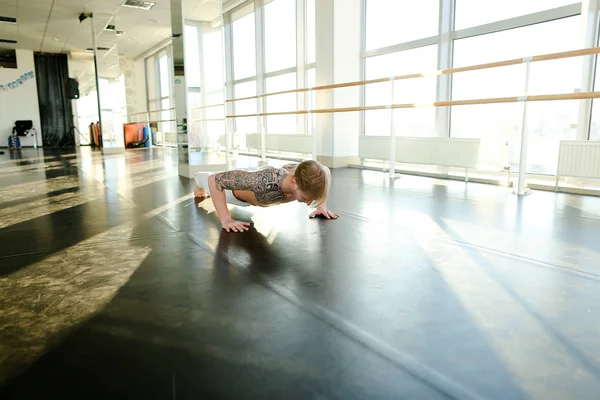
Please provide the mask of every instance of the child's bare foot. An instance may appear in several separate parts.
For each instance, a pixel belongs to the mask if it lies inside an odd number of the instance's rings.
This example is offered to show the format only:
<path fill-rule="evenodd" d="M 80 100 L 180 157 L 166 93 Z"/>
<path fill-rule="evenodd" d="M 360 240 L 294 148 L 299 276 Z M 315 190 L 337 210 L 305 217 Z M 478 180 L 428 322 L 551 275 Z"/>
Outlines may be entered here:
<path fill-rule="evenodd" d="M 194 197 L 198 198 L 202 198 L 207 197 L 208 194 L 206 190 L 195 185 L 194 186 Z"/>

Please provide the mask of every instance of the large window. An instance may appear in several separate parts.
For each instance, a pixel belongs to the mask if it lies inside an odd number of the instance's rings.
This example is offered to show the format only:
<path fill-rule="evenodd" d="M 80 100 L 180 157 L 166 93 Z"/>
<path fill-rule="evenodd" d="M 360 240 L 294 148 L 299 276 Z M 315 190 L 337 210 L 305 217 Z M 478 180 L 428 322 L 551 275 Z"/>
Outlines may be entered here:
<path fill-rule="evenodd" d="M 173 81 L 173 74 L 171 48 L 168 47 L 159 51 L 146 59 L 146 80 L 148 87 L 147 97 L 148 107 L 148 111 L 150 111 L 150 121 L 156 122 L 160 135 L 157 135 L 157 141 L 162 144 L 176 145 L 176 139 L 174 134 L 176 131 L 176 125 L 174 121 L 174 113 L 172 109 L 174 104 Z"/>
<path fill-rule="evenodd" d="M 407 1 L 379 0 L 364 0 L 366 4 L 365 13 L 366 31 L 365 50 L 370 53 L 364 57 L 365 80 L 422 72 L 431 72 L 437 70 L 438 49 L 436 36 L 439 30 L 439 0 Z M 373 105 L 431 103 L 436 100 L 437 77 L 431 77 L 394 81 L 392 99 L 392 83 L 388 82 L 368 85 L 364 91 L 364 104 L 368 106 Z M 435 136 L 435 109 L 431 108 L 394 109 L 394 128 L 397 136 Z M 386 136 L 390 134 L 391 112 L 386 110 L 364 112 L 364 131 L 365 135 Z M 402 49 L 397 51 L 394 47 Z"/>
<path fill-rule="evenodd" d="M 363 0 L 365 16 L 362 53 L 364 78 L 368 79 L 453 68 L 572 50 L 581 48 L 584 21 L 580 16 L 582 4 L 569 0 L 509 0 L 502 2 L 471 0 L 425 0 L 421 1 Z M 482 139 L 482 148 L 490 151 L 482 156 L 482 164 L 518 169 L 523 115 L 523 102 L 453 106 L 450 110 L 441 108 L 407 108 L 394 111 L 394 127 L 398 136 L 446 136 Z M 446 100 L 474 100 L 487 98 L 521 96 L 525 94 L 526 64 L 508 66 L 432 77 L 398 81 L 394 85 L 393 100 L 389 81 L 367 86 L 364 91 L 364 105 L 385 105 L 391 103 L 427 103 Z M 527 121 L 529 144 L 526 170 L 530 173 L 553 174 L 557 166 L 559 142 L 578 138 L 577 127 L 583 102 L 573 101 L 528 102 Z M 561 94 L 593 89 L 582 86 L 583 59 L 575 57 L 556 60 L 530 63 L 528 95 Z M 364 112 L 364 135 L 390 135 L 390 110 Z M 589 139 L 600 139 L 600 102 L 596 101 L 592 109 Z M 597 27 L 587 23 L 586 34 Z M 446 16 L 439 8 L 455 12 Z"/>
<path fill-rule="evenodd" d="M 271 96 L 266 98 L 266 107 L 269 112 L 277 112 L 296 111 L 297 107 L 297 97 L 295 93 L 291 93 Z M 296 133 L 296 115 L 281 115 L 279 116 L 271 116 L 267 117 L 267 133 Z M 282 91 L 296 89 L 296 73 L 290 73 L 288 74 L 280 75 L 266 79 L 266 89 L 267 93 L 279 92 Z"/>
<path fill-rule="evenodd" d="M 185 39 L 185 57 L 186 67 L 185 74 L 187 87 L 201 87 L 200 66 L 200 61 L 199 30 L 197 26 L 186 25 L 184 37 Z"/>
<path fill-rule="evenodd" d="M 248 2 L 235 9 L 226 16 L 227 26 L 233 40 L 228 48 L 228 59 L 233 61 L 229 67 L 231 81 L 228 85 L 234 98 L 254 96 L 258 93 L 270 93 L 284 91 L 309 86 L 308 80 L 315 69 L 316 49 L 315 0 L 264 0 L 262 9 L 253 2 Z M 259 126 L 259 120 L 254 116 L 235 119 L 235 131 L 239 133 L 256 133 L 264 127 L 266 134 L 291 134 L 307 132 L 304 116 L 288 115 L 262 117 L 260 121 L 265 126 Z M 257 114 L 259 105 L 262 112 L 293 112 L 304 107 L 308 102 L 305 95 L 292 93 L 255 99 L 236 101 L 234 105 L 235 115 Z M 298 41 L 298 27 L 304 25 L 305 40 Z M 297 11 L 299 7 L 304 7 L 304 19 Z M 265 56 L 256 60 L 257 49 Z M 304 70 L 307 74 L 297 74 L 298 69 Z M 262 42 L 256 42 L 257 37 L 264 38 Z"/>
<path fill-rule="evenodd" d="M 222 41 L 221 28 L 193 22 L 189 22 L 185 29 L 186 75 L 188 115 L 188 138 L 190 147 L 194 149 L 218 146 L 219 141 L 224 133 L 225 126 L 224 115 L 224 79 Z"/>
<path fill-rule="evenodd" d="M 265 71 L 268 73 L 294 67 L 296 66 L 296 0 L 274 0 L 264 6 L 265 56 Z"/>
<path fill-rule="evenodd" d="M 216 143 L 219 137 L 225 133 L 225 120 L 221 121 L 224 117 L 224 107 L 214 107 L 214 105 L 224 104 L 224 87 L 223 46 L 221 30 L 219 26 L 219 28 L 204 29 L 202 39 L 204 57 L 203 62 L 204 84 L 203 88 L 204 92 L 204 101 L 206 105 L 211 107 L 202 109 L 203 113 L 203 117 L 207 119 L 204 129 L 207 134 L 210 143 Z"/>
<path fill-rule="evenodd" d="M 268 75 L 265 81 L 265 93 L 270 93 L 296 89 L 297 85 L 296 73 L 283 73 L 290 68 L 295 68 L 297 64 L 296 55 L 296 0 L 273 0 L 264 6 L 265 44 L 265 71 Z M 266 121 L 266 132 L 275 134 L 288 133 L 297 133 L 297 117 L 293 115 L 282 115 L 280 116 L 267 116 Z M 297 95 L 292 93 L 267 97 L 265 104 L 267 112 L 276 112 L 297 111 Z"/>
<path fill-rule="evenodd" d="M 534 55 L 565 51 L 578 48 L 579 16 L 458 40 L 454 44 L 454 66 L 458 67 Z M 571 128 L 577 123 L 578 101 L 529 103 L 527 124 L 531 138 L 528 157 L 528 172 L 543 173 L 554 173 L 556 168 L 559 140 L 575 139 L 575 129 Z M 451 137 L 477 137 L 508 142 L 510 155 L 509 160 L 514 169 L 518 166 L 523 104 L 512 103 L 471 106 L 460 106 L 452 108 Z M 453 78 L 453 100 L 523 95 L 525 85 L 525 64 L 456 74 Z M 529 94 L 549 94 L 572 93 L 581 85 L 581 58 L 569 58 L 561 60 L 531 63 Z"/>
<path fill-rule="evenodd" d="M 199 120 L 201 116 L 198 107 L 202 106 L 202 99 L 201 90 L 202 82 L 201 75 L 200 40 L 199 42 L 200 31 L 199 27 L 195 25 L 186 25 L 184 37 L 185 41 L 185 73 L 187 92 L 188 140 L 191 147 L 200 147 L 201 141 L 199 136 L 200 130 L 200 124 Z"/>
<path fill-rule="evenodd" d="M 253 116 L 248 117 L 236 118 L 236 130 L 238 133 L 249 134 L 257 132 L 257 117 Z M 250 81 L 234 85 L 234 92 L 235 98 L 242 98 L 256 96 L 256 81 Z M 249 99 L 235 102 L 236 115 L 248 115 L 257 113 L 257 99 Z"/>
<path fill-rule="evenodd" d="M 237 80 L 247 78 L 256 75 L 255 20 L 254 12 L 251 12 L 232 22 L 233 59 L 233 63 L 234 79 Z"/>
<path fill-rule="evenodd" d="M 592 107 L 590 127 L 589 134 L 589 140 L 600 141 L 600 102 L 597 98 L 592 101 Z M 596 60 L 596 65 L 594 83 L 594 91 L 600 91 L 600 65 L 598 65 L 598 57 Z"/>
<path fill-rule="evenodd" d="M 589 140 L 600 141 L 600 102 L 596 99 L 592 101 L 592 108 L 590 128 L 589 136 Z M 594 82 L 594 91 L 600 91 L 600 69 L 597 63 L 596 67 L 596 71 Z"/>
<path fill-rule="evenodd" d="M 306 15 L 306 63 L 309 64 L 316 62 L 316 0 L 307 0 Z"/>
<path fill-rule="evenodd" d="M 439 5 L 439 0 L 400 1 L 396 0 L 366 0 L 366 49 L 370 50 L 437 35 L 438 31 L 439 15 L 438 11 Z"/>
<path fill-rule="evenodd" d="M 366 58 L 366 78 L 370 79 L 436 70 L 437 46 L 433 45 L 406 51 Z M 415 103 L 430 103 L 436 100 L 436 77 L 425 77 L 423 78 L 394 81 L 394 97 L 392 102 L 391 96 L 392 90 L 390 82 L 379 83 L 368 85 L 365 90 L 365 102 L 367 106 L 373 105 Z M 435 125 L 435 108 L 418 108 L 416 109 L 398 109 L 394 111 L 396 134 L 400 136 L 433 136 Z M 390 122 L 389 111 L 381 110 L 379 111 L 369 111 L 365 113 L 365 134 L 370 135 L 390 135 Z"/>

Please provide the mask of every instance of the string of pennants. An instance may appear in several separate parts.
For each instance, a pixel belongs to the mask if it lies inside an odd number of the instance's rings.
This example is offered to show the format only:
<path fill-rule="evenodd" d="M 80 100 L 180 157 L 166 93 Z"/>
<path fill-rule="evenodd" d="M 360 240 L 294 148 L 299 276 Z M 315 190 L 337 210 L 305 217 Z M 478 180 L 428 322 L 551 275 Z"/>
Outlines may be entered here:
<path fill-rule="evenodd" d="M 34 75 L 33 70 L 22 75 L 17 79 L 16 80 L 5 85 L 0 85 L 0 92 L 2 92 L 18 88 L 19 87 L 25 83 L 26 81 L 34 78 Z"/>

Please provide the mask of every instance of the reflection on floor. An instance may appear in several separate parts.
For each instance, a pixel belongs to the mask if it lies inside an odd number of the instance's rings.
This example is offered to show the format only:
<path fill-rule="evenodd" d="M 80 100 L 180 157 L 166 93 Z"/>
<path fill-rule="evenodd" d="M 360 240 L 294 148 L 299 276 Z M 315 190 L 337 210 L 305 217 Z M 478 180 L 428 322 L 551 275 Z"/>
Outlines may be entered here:
<path fill-rule="evenodd" d="M 600 199 L 541 192 L 519 199 L 500 187 L 405 176 L 391 184 L 381 172 L 336 169 L 329 207 L 342 215 L 338 221 L 309 220 L 307 207 L 298 203 L 263 209 L 232 209 L 234 217 L 255 222 L 252 230 L 241 235 L 221 231 L 211 201 L 193 201 L 191 181 L 177 175 L 176 152 L 166 149 L 135 150 L 107 157 L 85 148 L 78 152 L 30 149 L 0 157 L 0 398 L 137 398 L 438 399 L 596 399 L 600 390 Z"/>

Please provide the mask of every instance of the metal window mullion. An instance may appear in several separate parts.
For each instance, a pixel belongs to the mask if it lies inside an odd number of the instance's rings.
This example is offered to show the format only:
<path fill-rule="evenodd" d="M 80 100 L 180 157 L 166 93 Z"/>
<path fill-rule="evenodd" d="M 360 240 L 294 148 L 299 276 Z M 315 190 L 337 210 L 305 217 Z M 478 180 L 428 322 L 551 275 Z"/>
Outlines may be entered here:
<path fill-rule="evenodd" d="M 161 90 L 160 77 L 161 73 L 160 69 L 159 54 L 154 55 L 154 68 L 155 74 L 154 72 L 155 86 L 156 98 L 160 99 L 161 97 Z"/>
<path fill-rule="evenodd" d="M 169 68 L 168 69 L 168 75 L 169 93 L 169 97 L 173 97 L 173 99 L 175 98 L 174 83 L 174 65 L 173 46 L 169 46 L 167 50 L 167 59 Z"/>
<path fill-rule="evenodd" d="M 264 31 L 264 7 L 263 0 L 255 0 L 255 32 L 256 64 L 256 94 L 260 95 L 264 94 L 266 89 L 265 75 L 265 54 Z M 257 117 L 257 128 L 259 133 L 262 133 L 267 127 L 266 117 Z M 262 98 L 257 99 L 257 113 L 264 112 L 266 109 L 266 98 L 260 97 Z"/>
<path fill-rule="evenodd" d="M 582 16 L 581 20 L 583 36 L 582 37 L 583 41 L 581 44 L 583 48 L 594 47 L 598 45 L 598 32 L 600 0 L 590 0 L 582 4 Z M 593 100 L 588 99 L 579 101 L 579 105 L 577 127 L 576 140 L 589 140 L 591 129 L 591 121 Z M 585 92 L 594 90 L 595 82 L 595 74 L 597 66 L 597 55 L 582 56 L 582 72 L 580 90 Z"/>
<path fill-rule="evenodd" d="M 256 76 L 251 76 L 249 77 L 243 78 L 235 80 L 233 80 L 230 82 L 234 85 L 236 85 L 244 83 L 251 82 L 256 80 Z"/>
<path fill-rule="evenodd" d="M 281 70 L 279 70 L 267 73 L 264 74 L 265 78 L 269 78 L 278 76 L 297 72 L 297 67 L 291 67 Z"/>
<path fill-rule="evenodd" d="M 360 47 L 361 55 L 359 69 L 360 79 L 364 81 L 366 78 L 366 57 L 362 55 L 366 53 L 366 29 L 367 7 L 367 0 L 361 0 L 360 32 Z M 366 135 L 366 125 L 365 127 L 366 116 L 365 111 L 359 112 L 359 122 L 360 130 L 359 135 Z M 359 92 L 360 106 L 365 106 L 366 102 L 366 89 L 364 85 L 360 85 Z"/>
<path fill-rule="evenodd" d="M 384 55 L 398 52 L 408 50 L 414 49 L 431 45 L 438 43 L 439 34 L 434 36 L 432 36 L 411 41 L 396 44 L 380 48 L 361 52 L 361 57 L 365 58 L 370 57 Z M 366 21 L 364 30 L 366 34 Z M 367 40 L 364 37 L 363 40 Z"/>
<path fill-rule="evenodd" d="M 225 99 L 225 115 L 233 115 L 235 112 L 235 103 L 227 103 L 226 101 L 234 98 L 234 72 L 233 67 L 234 63 L 233 44 L 233 38 L 231 14 L 228 13 L 223 15 L 223 46 L 225 70 Z M 235 132 L 237 130 L 235 118 L 226 119 L 226 127 L 228 127 L 231 132 Z"/>
<path fill-rule="evenodd" d="M 150 107 L 149 103 L 150 101 L 149 97 L 148 84 L 148 74 L 147 59 L 145 59 L 144 62 L 144 70 L 145 78 L 144 82 L 145 84 L 146 104 L 146 120 L 149 121 L 149 115 Z M 149 131 L 150 133 L 150 130 L 148 126 Z M 152 142 L 152 138 L 150 141 Z"/>
<path fill-rule="evenodd" d="M 204 53 L 203 38 L 204 30 L 207 24 L 194 24 L 197 29 L 199 56 L 198 60 L 199 64 L 198 66 L 200 70 L 200 81 L 199 83 L 200 87 L 199 89 L 201 105 L 206 106 L 205 72 L 204 63 Z M 200 112 L 200 118 L 203 120 L 200 125 L 201 126 L 202 144 L 204 148 L 208 140 L 207 135 L 206 108 L 202 108 Z M 188 119 L 188 126 L 192 124 L 189 124 L 190 119 L 194 120 L 190 110 L 190 115 Z"/>
<path fill-rule="evenodd" d="M 442 70 L 451 68 L 453 64 L 453 44 L 452 33 L 454 29 L 455 11 L 456 0 L 439 0 L 439 15 L 438 48 L 437 69 Z M 435 112 L 436 116 L 435 125 L 435 132 L 438 137 L 450 137 L 450 127 L 451 107 L 438 107 Z M 446 101 L 451 100 L 452 86 L 452 74 L 444 74 L 437 77 L 436 88 L 436 101 Z"/>
<path fill-rule="evenodd" d="M 270 78 L 297 72 L 297 67 L 292 67 L 281 70 L 279 70 L 263 74 L 265 78 Z M 256 76 L 249 77 L 236 80 L 232 80 L 233 85 L 249 82 L 256 80 Z M 316 63 L 305 64 L 305 70 L 310 70 L 308 69 L 316 68 Z"/>
<path fill-rule="evenodd" d="M 581 14 L 581 2 L 569 5 L 551 9 L 494 22 L 477 26 L 454 31 L 453 35 L 453 39 L 460 39 L 488 34 L 506 30 L 518 28 L 536 24 L 574 16 Z"/>
<path fill-rule="evenodd" d="M 307 55 L 307 28 L 306 30 L 307 23 L 306 14 L 307 5 L 306 0 L 296 0 L 296 88 L 306 88 L 306 64 L 305 66 Z M 308 134 L 308 115 L 298 115 L 296 119 L 296 133 L 303 133 Z M 308 100 L 306 94 L 303 92 L 299 92 L 296 97 L 296 109 L 302 108 L 305 111 L 308 107 Z"/>

